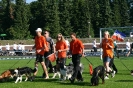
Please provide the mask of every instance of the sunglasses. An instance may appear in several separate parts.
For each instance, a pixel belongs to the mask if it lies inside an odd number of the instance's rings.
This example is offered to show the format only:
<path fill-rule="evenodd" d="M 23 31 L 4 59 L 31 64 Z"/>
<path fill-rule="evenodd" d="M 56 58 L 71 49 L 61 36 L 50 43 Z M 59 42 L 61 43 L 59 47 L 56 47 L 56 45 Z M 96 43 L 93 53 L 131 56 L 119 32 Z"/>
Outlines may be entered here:
<path fill-rule="evenodd" d="M 61 36 L 58 36 L 58 38 L 61 38 Z"/>

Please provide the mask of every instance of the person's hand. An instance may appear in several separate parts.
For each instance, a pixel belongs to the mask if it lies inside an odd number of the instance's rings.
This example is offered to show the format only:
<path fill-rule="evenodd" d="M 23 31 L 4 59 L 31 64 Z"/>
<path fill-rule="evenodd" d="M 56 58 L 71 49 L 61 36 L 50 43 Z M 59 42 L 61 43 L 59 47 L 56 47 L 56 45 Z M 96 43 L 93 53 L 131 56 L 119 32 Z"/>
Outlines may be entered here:
<path fill-rule="evenodd" d="M 70 55 L 68 55 L 68 59 L 70 59 Z"/>
<path fill-rule="evenodd" d="M 43 50 L 39 49 L 38 48 L 37 53 L 39 53 Z"/>
<path fill-rule="evenodd" d="M 62 50 L 58 50 L 58 52 L 62 52 Z"/>
<path fill-rule="evenodd" d="M 85 57 L 84 53 L 83 52 L 82 57 Z"/>

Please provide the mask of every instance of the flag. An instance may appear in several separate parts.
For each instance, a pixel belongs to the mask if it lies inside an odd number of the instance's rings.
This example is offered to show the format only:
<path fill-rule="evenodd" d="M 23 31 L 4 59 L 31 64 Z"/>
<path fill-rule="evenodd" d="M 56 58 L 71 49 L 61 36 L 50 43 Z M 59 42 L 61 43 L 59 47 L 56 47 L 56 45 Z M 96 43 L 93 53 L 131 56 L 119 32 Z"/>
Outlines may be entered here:
<path fill-rule="evenodd" d="M 123 39 L 127 36 L 125 34 L 117 30 L 116 30 L 112 36 L 112 39 L 114 39 L 118 41 L 122 41 L 121 42 L 125 40 Z"/>
<path fill-rule="evenodd" d="M 47 58 L 52 62 L 54 62 L 56 59 L 56 55 L 57 54 L 54 53 L 50 54 L 50 55 L 45 58 Z"/>

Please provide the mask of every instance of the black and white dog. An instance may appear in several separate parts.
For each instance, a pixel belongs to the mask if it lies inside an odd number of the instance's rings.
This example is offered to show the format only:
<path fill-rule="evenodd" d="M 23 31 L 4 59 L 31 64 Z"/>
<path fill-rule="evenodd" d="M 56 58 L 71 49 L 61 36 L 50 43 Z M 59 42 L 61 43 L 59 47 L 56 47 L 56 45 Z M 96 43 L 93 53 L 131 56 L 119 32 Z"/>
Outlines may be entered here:
<path fill-rule="evenodd" d="M 65 65 L 64 68 L 65 69 L 58 69 L 58 66 L 54 66 L 53 68 L 54 74 L 52 78 L 54 78 L 58 75 L 60 80 L 65 80 L 71 78 L 74 72 L 74 69 L 73 64 L 70 63 L 69 65 Z M 80 71 L 82 75 L 83 69 L 84 68 L 82 63 L 80 63 Z M 63 78 L 61 76 L 62 74 Z"/>
<path fill-rule="evenodd" d="M 39 69 L 36 67 L 33 69 L 32 69 L 29 67 L 21 67 L 23 68 L 18 68 L 14 70 L 15 74 L 16 77 L 17 75 L 17 78 L 15 82 L 16 83 L 20 80 L 21 83 L 22 81 L 22 76 L 25 75 L 26 77 L 25 81 L 29 80 L 28 79 L 29 77 L 32 82 L 31 72 L 32 73 L 33 73 L 37 71 Z"/>
<path fill-rule="evenodd" d="M 101 66 L 99 66 L 95 68 L 94 67 L 93 74 L 91 79 L 91 83 L 93 86 L 97 86 L 99 83 L 99 76 L 102 80 L 102 83 L 104 83 L 104 78 L 105 68 L 104 67 L 100 65 Z"/>

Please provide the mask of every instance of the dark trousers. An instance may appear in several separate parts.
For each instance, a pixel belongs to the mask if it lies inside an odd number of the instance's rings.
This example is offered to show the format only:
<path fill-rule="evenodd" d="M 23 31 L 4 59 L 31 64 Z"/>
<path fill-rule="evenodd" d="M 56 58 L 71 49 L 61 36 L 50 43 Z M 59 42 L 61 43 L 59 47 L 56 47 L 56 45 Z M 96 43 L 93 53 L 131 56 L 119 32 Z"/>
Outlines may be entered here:
<path fill-rule="evenodd" d="M 59 64 L 60 69 L 64 69 L 64 65 L 66 64 L 66 58 L 57 58 L 56 63 L 58 66 Z"/>
<path fill-rule="evenodd" d="M 52 64 L 48 58 L 45 58 L 52 53 L 48 52 L 45 52 L 44 56 L 45 60 L 45 63 L 46 67 L 50 69 L 51 71 L 53 67 Z"/>
<path fill-rule="evenodd" d="M 109 64 L 109 68 L 110 67 L 115 71 L 116 71 L 117 74 L 117 69 L 114 63 L 114 58 L 112 58 Z"/>
<path fill-rule="evenodd" d="M 73 55 L 72 56 L 72 60 L 74 67 L 74 72 L 72 76 L 72 79 L 75 79 L 76 78 L 80 80 L 83 79 L 80 71 L 80 65 L 79 67 L 80 63 L 81 54 L 75 54 Z"/>

